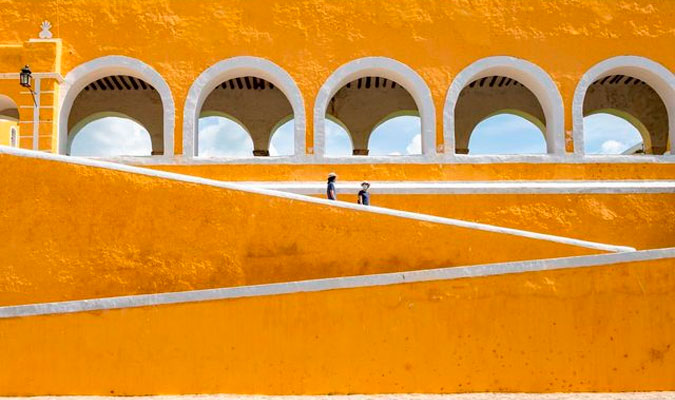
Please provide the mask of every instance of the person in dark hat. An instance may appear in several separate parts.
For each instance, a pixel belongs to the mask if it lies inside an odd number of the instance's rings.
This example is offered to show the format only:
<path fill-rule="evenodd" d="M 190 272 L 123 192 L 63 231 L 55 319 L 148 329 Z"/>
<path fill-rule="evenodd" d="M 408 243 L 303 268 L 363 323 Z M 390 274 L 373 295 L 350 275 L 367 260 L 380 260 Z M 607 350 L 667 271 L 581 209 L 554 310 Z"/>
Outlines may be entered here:
<path fill-rule="evenodd" d="M 335 183 L 337 176 L 334 172 L 332 172 L 328 174 L 327 185 L 327 198 L 330 200 L 337 200 L 337 194 L 335 186 Z"/>
<path fill-rule="evenodd" d="M 370 195 L 368 192 L 369 186 L 370 188 L 370 183 L 366 181 L 363 181 L 361 185 L 361 189 L 358 193 L 358 204 L 365 205 L 367 206 L 370 205 Z"/>

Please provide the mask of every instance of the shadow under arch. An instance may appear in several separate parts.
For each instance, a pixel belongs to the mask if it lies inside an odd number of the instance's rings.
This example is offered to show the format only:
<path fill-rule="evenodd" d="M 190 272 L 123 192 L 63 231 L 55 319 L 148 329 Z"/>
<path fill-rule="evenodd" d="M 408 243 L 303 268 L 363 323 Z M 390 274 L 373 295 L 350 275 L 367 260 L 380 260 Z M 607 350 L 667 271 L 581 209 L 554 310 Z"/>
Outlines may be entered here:
<path fill-rule="evenodd" d="M 6 95 L 0 93 L 0 119 L 5 119 L 15 121 L 19 121 L 19 112 L 17 103 L 10 97 Z"/>
<path fill-rule="evenodd" d="M 455 78 L 448 89 L 443 110 L 445 154 L 455 154 L 455 108 L 462 90 L 473 81 L 490 76 L 501 76 L 516 80 L 526 87 L 537 99 L 545 116 L 546 122 L 544 131 L 547 145 L 547 152 L 553 154 L 561 154 L 565 153 L 564 122 L 564 109 L 561 95 L 556 85 L 548 73 L 538 66 L 528 61 L 514 57 L 502 56 L 494 56 L 478 60 L 463 69 Z"/>
<path fill-rule="evenodd" d="M 649 85 L 659 96 L 665 107 L 668 120 L 668 132 L 669 136 L 666 149 L 675 147 L 675 99 L 675 75 L 663 65 L 644 57 L 636 56 L 617 56 L 602 61 L 592 66 L 581 78 L 575 90 L 572 105 L 573 137 L 575 154 L 585 154 L 584 145 L 584 128 L 583 124 L 584 112 L 584 100 L 589 89 L 592 84 L 602 78 L 612 75 L 620 74 L 639 79 Z"/>
<path fill-rule="evenodd" d="M 58 132 L 58 154 L 66 154 L 69 146 L 68 133 L 68 123 L 73 104 L 82 90 L 91 83 L 99 79 L 114 75 L 126 75 L 143 80 L 151 85 L 158 93 L 162 102 L 163 140 L 163 156 L 174 156 L 174 141 L 175 107 L 171 91 L 167 83 L 157 71 L 147 64 L 137 59 L 124 56 L 113 55 L 97 58 L 79 65 L 71 70 L 64 78 L 63 88 L 60 92 L 60 106 Z"/>
<path fill-rule="evenodd" d="M 198 119 L 203 105 L 210 93 L 223 82 L 237 77 L 250 76 L 261 78 L 273 84 L 285 95 L 291 106 L 295 120 L 294 127 L 294 147 L 295 155 L 299 156 L 305 150 L 305 126 L 306 122 L 303 97 L 297 85 L 290 75 L 281 67 L 269 60 L 257 57 L 247 56 L 240 56 L 219 61 L 206 69 L 195 80 L 189 90 L 185 103 L 183 114 L 183 153 L 185 157 L 192 158 L 197 155 L 198 143 Z"/>
<path fill-rule="evenodd" d="M 397 60 L 385 57 L 366 57 L 351 61 L 337 68 L 327 79 L 317 94 L 314 107 L 314 140 L 315 154 L 321 158 L 325 153 L 325 120 L 327 116 L 328 104 L 335 94 L 346 84 L 358 79 L 370 76 L 375 76 L 391 80 L 402 86 L 414 100 L 420 114 L 422 129 L 422 153 L 426 155 L 435 155 L 435 109 L 430 90 L 425 81 L 413 69 Z"/>

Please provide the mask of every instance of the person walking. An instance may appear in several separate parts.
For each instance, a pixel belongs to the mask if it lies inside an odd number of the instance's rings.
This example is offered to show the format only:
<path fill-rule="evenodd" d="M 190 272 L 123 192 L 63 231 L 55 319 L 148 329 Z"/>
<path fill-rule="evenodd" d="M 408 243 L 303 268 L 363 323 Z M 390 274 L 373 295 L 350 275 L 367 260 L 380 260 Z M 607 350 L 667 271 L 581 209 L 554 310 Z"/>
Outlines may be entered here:
<path fill-rule="evenodd" d="M 361 189 L 358 193 L 358 204 L 365 205 L 367 206 L 370 205 L 370 195 L 368 192 L 369 186 L 370 188 L 370 183 L 366 181 L 363 181 L 361 185 Z"/>
<path fill-rule="evenodd" d="M 327 198 L 330 200 L 337 200 L 337 194 L 335 186 L 335 183 L 337 176 L 334 172 L 332 172 L 328 174 L 327 185 Z"/>

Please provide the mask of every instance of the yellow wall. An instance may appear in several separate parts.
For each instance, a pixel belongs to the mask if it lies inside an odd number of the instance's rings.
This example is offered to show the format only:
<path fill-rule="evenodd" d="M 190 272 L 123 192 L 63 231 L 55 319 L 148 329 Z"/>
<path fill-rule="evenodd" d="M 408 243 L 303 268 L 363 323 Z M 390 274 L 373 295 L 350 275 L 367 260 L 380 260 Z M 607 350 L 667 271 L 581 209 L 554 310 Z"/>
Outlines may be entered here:
<path fill-rule="evenodd" d="M 558 179 L 593 180 L 640 179 L 675 179 L 675 164 L 633 163 L 574 163 L 566 164 L 542 163 L 441 164 L 319 164 L 286 164 L 278 165 L 244 164 L 162 165 L 148 165 L 143 167 L 225 181 L 321 181 L 325 179 L 328 172 L 335 171 L 340 180 L 349 181 L 376 180 L 391 181 L 416 180 L 420 181 L 489 180 L 553 180 Z"/>
<path fill-rule="evenodd" d="M 0 265 L 0 305 L 194 289 L 396 271 L 596 253 L 591 249 L 509 235 L 425 222 L 292 200 L 60 162 L 7 155 L 0 156 L 0 204 L 12 204 L 0 212 Z"/>
<path fill-rule="evenodd" d="M 6 319 L 0 319 L 0 395 L 72 394 L 125 395 L 190 393 L 254 393 L 277 394 L 380 393 L 654 391 L 675 390 L 675 324 L 675 276 L 672 272 L 674 259 L 486 277 L 192 303 L 152 307 Z"/>
<path fill-rule="evenodd" d="M 0 145 L 11 146 L 11 129 L 14 128 L 16 129 L 16 134 L 19 135 L 19 128 L 17 122 L 15 121 L 3 119 L 0 118 Z"/>
<path fill-rule="evenodd" d="M 393 195 L 371 194 L 371 203 L 376 206 L 460 219 L 581 239 L 616 244 L 643 249 L 675 247 L 675 194 L 644 194 L 527 194 Z M 340 200 L 356 203 L 356 194 L 340 194 Z"/>
<path fill-rule="evenodd" d="M 497 0 L 461 1 L 430 0 L 420 3 L 414 0 L 389 1 L 319 0 L 310 2 L 281 0 L 151 0 L 132 2 L 112 2 L 105 0 L 40 0 L 38 12 L 25 12 L 26 1 L 9 1 L 0 11 L 3 20 L 12 22 L 0 27 L 0 35 L 6 43 L 20 44 L 37 37 L 42 19 L 52 21 L 54 36 L 63 40 L 63 58 L 54 60 L 59 49 L 51 49 L 51 59 L 40 44 L 29 43 L 19 56 L 0 59 L 0 72 L 13 72 L 26 61 L 37 71 L 62 69 L 64 75 L 79 64 L 105 55 L 123 55 L 138 58 L 154 68 L 169 82 L 176 106 L 175 152 L 182 151 L 182 109 L 189 86 L 201 72 L 219 60 L 235 56 L 248 55 L 266 58 L 286 69 L 295 80 L 303 93 L 308 120 L 307 145 L 312 147 L 312 109 L 316 93 L 329 75 L 342 64 L 363 56 L 385 56 L 401 61 L 417 71 L 430 87 L 436 109 L 437 142 L 442 143 L 442 111 L 447 89 L 460 70 L 480 58 L 497 55 L 510 55 L 531 61 L 548 72 L 560 89 L 565 106 L 568 147 L 570 151 L 571 105 L 574 90 L 582 74 L 599 61 L 618 55 L 640 55 L 660 63 L 671 70 L 675 69 L 675 54 L 670 50 L 675 34 L 671 29 L 675 3 L 669 0 L 618 0 L 609 4 L 603 0 L 560 0 L 541 2 L 516 0 L 505 3 Z"/>

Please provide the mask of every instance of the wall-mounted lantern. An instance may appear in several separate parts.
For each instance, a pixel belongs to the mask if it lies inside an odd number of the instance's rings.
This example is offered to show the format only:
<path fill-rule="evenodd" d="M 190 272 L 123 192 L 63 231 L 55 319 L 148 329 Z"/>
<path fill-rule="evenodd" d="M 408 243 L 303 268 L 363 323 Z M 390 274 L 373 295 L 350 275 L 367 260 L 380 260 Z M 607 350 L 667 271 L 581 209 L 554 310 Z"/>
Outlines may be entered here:
<path fill-rule="evenodd" d="M 31 88 L 32 75 L 31 73 L 30 66 L 26 65 L 21 69 L 20 76 L 20 85 L 23 87 L 27 88 Z"/>
<path fill-rule="evenodd" d="M 30 69 L 28 65 L 26 65 L 21 69 L 20 76 L 20 85 L 23 87 L 28 88 L 32 96 L 35 105 L 37 108 L 37 103 L 35 97 L 35 95 L 32 89 L 31 82 L 32 84 L 32 74 Z"/>

